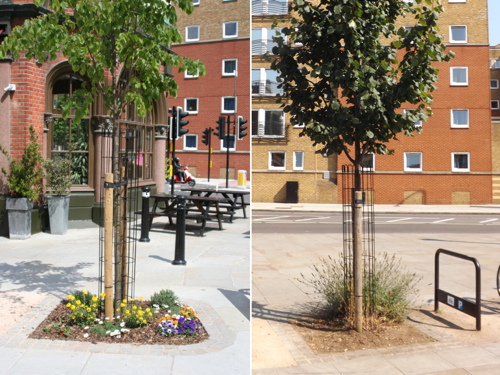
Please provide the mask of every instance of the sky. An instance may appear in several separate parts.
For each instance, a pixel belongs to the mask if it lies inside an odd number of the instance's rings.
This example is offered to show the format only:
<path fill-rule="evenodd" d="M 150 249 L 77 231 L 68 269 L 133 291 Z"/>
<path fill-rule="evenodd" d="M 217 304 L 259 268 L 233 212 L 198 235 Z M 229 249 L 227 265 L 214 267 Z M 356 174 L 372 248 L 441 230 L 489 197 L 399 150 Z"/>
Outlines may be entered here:
<path fill-rule="evenodd" d="M 500 44 L 500 22 L 497 21 L 500 15 L 500 0 L 488 0 L 488 4 L 489 34 L 489 44 L 492 46 Z"/>

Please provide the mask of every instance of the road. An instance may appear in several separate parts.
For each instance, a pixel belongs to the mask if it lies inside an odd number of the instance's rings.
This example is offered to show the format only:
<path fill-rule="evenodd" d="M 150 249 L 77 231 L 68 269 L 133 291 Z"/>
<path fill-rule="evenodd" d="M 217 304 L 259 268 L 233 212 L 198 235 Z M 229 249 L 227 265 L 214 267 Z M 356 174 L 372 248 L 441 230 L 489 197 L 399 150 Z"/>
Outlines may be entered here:
<path fill-rule="evenodd" d="M 375 221 L 375 233 L 382 233 L 478 233 L 500 233 L 500 215 L 490 214 L 434 214 L 378 213 L 374 215 Z M 323 233 L 327 232 L 334 233 L 342 233 L 342 213 L 314 212 L 288 212 L 266 211 L 254 211 L 252 217 L 252 233 Z"/>

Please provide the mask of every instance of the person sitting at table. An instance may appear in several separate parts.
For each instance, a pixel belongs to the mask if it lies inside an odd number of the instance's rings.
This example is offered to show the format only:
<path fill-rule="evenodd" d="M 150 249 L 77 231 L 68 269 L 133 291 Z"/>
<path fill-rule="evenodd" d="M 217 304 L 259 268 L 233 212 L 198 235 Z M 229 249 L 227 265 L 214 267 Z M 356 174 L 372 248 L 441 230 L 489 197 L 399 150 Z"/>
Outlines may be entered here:
<path fill-rule="evenodd" d="M 179 180 L 179 181 L 183 182 L 185 179 L 185 174 L 183 170 L 183 166 L 180 163 L 180 159 L 179 157 L 175 157 L 174 160 L 174 174 L 178 176 Z"/>

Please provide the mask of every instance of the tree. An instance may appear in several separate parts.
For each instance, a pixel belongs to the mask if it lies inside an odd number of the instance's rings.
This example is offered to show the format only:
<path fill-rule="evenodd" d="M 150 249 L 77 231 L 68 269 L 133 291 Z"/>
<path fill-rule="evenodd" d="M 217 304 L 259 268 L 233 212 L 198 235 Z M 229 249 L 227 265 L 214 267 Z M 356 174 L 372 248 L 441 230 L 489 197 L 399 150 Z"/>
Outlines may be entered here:
<path fill-rule="evenodd" d="M 359 192 L 361 187 L 361 163 L 366 153 L 391 154 L 386 144 L 402 133 L 409 136 L 421 130 L 413 125 L 418 121 L 425 121 L 431 114 L 432 93 L 438 78 L 438 70 L 433 66 L 432 62 L 449 61 L 454 53 L 446 53 L 442 39 L 438 32 L 437 21 L 443 9 L 439 0 L 373 0 L 294 0 L 291 6 L 292 17 L 289 26 L 283 27 L 275 40 L 277 44 L 273 49 L 274 59 L 270 67 L 277 71 L 284 98 L 281 102 L 285 112 L 290 113 L 292 123 L 305 125 L 300 135 L 310 137 L 314 145 L 320 145 L 318 152 L 329 155 L 344 153 L 354 166 L 355 183 L 354 190 Z M 362 256 L 360 219 L 356 216 L 353 220 L 355 237 L 353 246 L 355 258 Z M 405 103 L 411 104 L 414 110 L 405 112 L 398 109 Z M 413 24 L 412 28 L 398 27 L 397 22 L 404 17 L 406 25 Z M 355 261 L 354 277 L 356 282 L 357 266 Z M 356 212 L 353 198 L 353 217 Z"/>
<path fill-rule="evenodd" d="M 192 0 L 65 0 L 50 0 L 50 11 L 36 18 L 28 20 L 21 26 L 15 27 L 0 47 L 0 58 L 8 56 L 17 59 L 24 53 L 26 58 L 42 63 L 64 56 L 75 73 L 85 78 L 85 83 L 73 96 L 61 102 L 64 118 L 74 111 L 76 124 L 87 113 L 91 102 L 100 94 L 113 122 L 113 174 L 115 183 L 126 179 L 122 174 L 122 161 L 118 154 L 120 148 L 117 121 L 128 104 L 134 103 L 139 115 L 143 117 L 161 95 L 176 95 L 178 87 L 173 78 L 162 71 L 167 66 L 179 67 L 180 71 L 204 75 L 205 69 L 201 62 L 178 56 L 169 49 L 170 44 L 182 42 L 179 30 L 175 27 L 177 19 L 176 8 L 188 13 L 193 11 Z M 127 249 L 122 246 L 126 233 L 124 226 L 114 222 L 116 244 L 115 249 L 115 306 L 123 299 L 127 281 L 120 271 L 121 259 L 128 259 Z M 117 204 L 113 218 L 119 218 L 126 210 Z M 115 189 L 115 201 L 123 205 L 119 189 Z M 44 4 L 44 0 L 35 0 L 37 6 Z"/>

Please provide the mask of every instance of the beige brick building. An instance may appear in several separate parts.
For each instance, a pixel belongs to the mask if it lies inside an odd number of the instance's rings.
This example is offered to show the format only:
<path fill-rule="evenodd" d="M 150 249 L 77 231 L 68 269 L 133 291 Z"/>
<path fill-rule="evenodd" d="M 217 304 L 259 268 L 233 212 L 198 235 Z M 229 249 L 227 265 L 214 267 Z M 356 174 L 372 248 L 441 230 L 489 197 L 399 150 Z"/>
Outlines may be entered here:
<path fill-rule="evenodd" d="M 392 156 L 374 155 L 371 163 L 374 170 L 375 203 L 396 204 L 482 204 L 492 203 L 492 136 L 489 81 L 490 81 L 487 6 L 487 0 L 443 0 L 444 12 L 439 22 L 441 34 L 448 50 L 455 52 L 456 56 L 448 63 L 436 64 L 440 70 L 438 88 L 434 93 L 433 116 L 422 124 L 422 133 L 410 138 L 400 135 L 399 141 L 389 143 L 388 148 L 396 150 Z M 284 12 L 285 8 L 280 1 L 257 0 L 253 10 L 252 65 L 253 71 L 252 80 L 253 96 L 252 125 L 254 201 L 284 202 L 286 198 L 287 181 L 298 181 L 298 202 L 341 202 L 341 168 L 348 163 L 345 155 L 326 157 L 315 153 L 312 143 L 307 137 L 297 137 L 300 130 L 290 126 L 287 118 L 279 113 L 279 104 L 275 104 L 268 89 L 272 84 L 273 73 L 265 70 L 262 45 L 273 44 L 269 41 L 271 20 L 277 8 Z M 274 118 L 281 126 L 268 126 L 267 120 Z M 411 19 L 401 19 L 401 26 L 412 26 Z M 275 116 L 262 116 L 269 111 L 275 111 Z M 260 38 L 264 40 L 268 36 L 267 42 L 255 43 Z M 277 14 L 282 19 L 286 19 L 286 14 Z"/>

